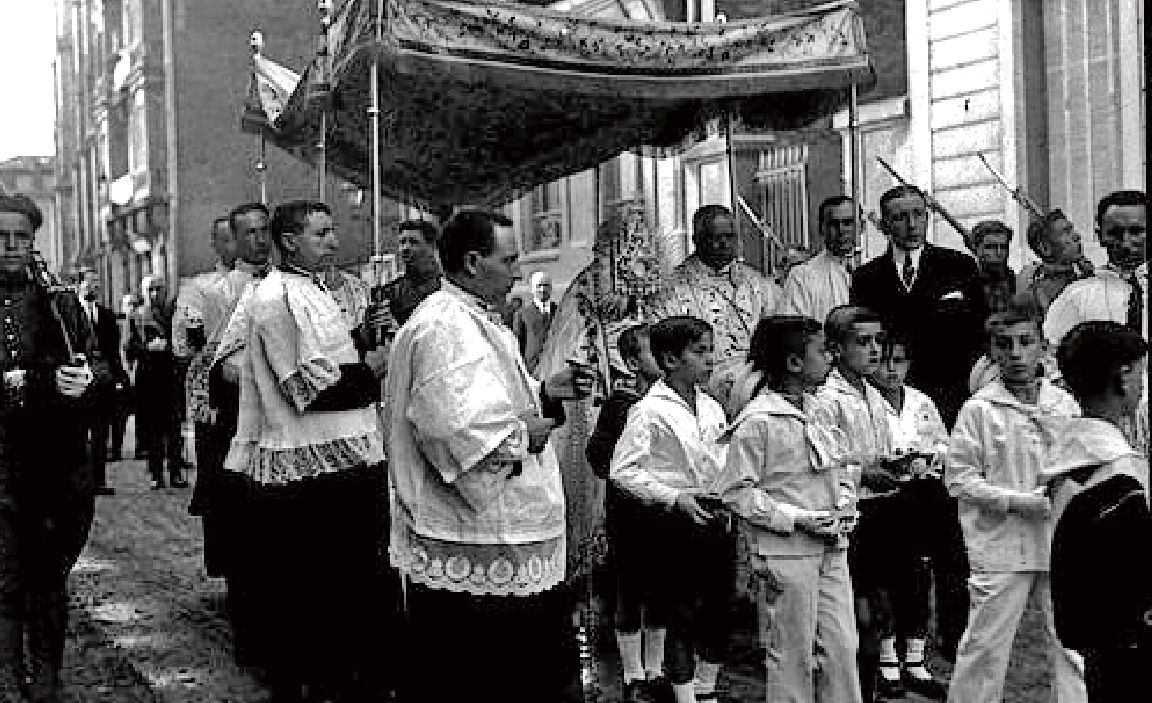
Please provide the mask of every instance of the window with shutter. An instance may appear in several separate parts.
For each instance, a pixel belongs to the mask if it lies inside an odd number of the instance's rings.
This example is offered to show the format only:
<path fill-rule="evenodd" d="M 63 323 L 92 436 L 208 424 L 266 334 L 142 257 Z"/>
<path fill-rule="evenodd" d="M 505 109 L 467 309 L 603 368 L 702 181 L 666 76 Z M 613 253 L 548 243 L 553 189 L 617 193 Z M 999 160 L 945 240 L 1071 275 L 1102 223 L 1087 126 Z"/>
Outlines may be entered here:
<path fill-rule="evenodd" d="M 807 177 L 808 145 L 800 145 L 763 149 L 759 156 L 759 167 L 755 175 L 760 191 L 760 208 L 765 224 L 770 225 L 781 243 L 788 247 L 810 249 L 808 216 L 809 211 Z"/>

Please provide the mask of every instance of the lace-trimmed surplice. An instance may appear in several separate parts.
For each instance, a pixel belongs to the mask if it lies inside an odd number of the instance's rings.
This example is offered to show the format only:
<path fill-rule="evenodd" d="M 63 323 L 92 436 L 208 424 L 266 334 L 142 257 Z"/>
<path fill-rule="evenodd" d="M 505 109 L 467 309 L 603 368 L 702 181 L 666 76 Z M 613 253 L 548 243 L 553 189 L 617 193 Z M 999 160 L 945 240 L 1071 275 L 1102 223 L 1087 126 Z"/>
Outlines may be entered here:
<path fill-rule="evenodd" d="M 565 572 L 565 504 L 559 469 L 551 441 L 538 455 L 527 452 L 526 424 L 519 418 L 526 412 L 540 412 L 539 383 L 528 374 L 511 331 L 489 318 L 489 314 L 476 299 L 445 280 L 441 290 L 428 295 L 396 336 L 390 357 L 385 406 L 390 446 L 389 467 L 393 500 L 389 553 L 392 564 L 413 581 L 435 589 L 475 594 L 529 596 L 562 583 Z"/>
<path fill-rule="evenodd" d="M 335 300 L 308 277 L 275 270 L 253 290 L 245 310 L 250 322 L 240 381 L 240 405 L 238 427 L 224 468 L 247 475 L 260 484 L 279 484 L 384 461 L 383 443 L 375 408 L 318 412 L 308 410 L 308 405 L 324 390 L 340 380 L 340 365 L 360 362 L 348 327 Z"/>

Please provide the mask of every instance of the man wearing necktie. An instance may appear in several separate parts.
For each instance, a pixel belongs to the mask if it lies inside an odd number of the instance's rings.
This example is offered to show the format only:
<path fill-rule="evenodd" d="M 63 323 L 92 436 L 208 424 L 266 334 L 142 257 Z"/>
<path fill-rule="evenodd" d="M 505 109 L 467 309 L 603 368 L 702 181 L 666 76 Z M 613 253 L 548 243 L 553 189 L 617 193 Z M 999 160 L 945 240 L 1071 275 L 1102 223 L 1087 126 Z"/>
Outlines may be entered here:
<path fill-rule="evenodd" d="M 175 302 L 167 298 L 167 284 L 161 275 L 145 276 L 141 285 L 145 303 L 132 320 L 130 337 L 127 347 L 129 360 L 136 364 L 137 417 L 137 439 L 144 442 L 153 489 L 165 488 L 164 470 L 166 462 L 170 486 L 184 489 L 189 485 L 183 476 L 181 434 L 183 394 L 178 382 L 174 358 L 171 349 L 171 324 Z"/>
<path fill-rule="evenodd" d="M 130 380 L 122 364 L 119 329 L 115 315 L 109 308 L 99 303 L 100 282 L 90 273 L 79 284 L 78 293 L 91 338 L 95 340 L 96 351 L 108 366 L 118 389 L 125 388 Z M 106 474 L 107 448 L 110 426 L 108 418 L 114 413 L 117 394 L 110 389 L 94 396 L 95 412 L 91 415 L 92 423 L 89 428 L 90 449 L 97 495 L 111 495 L 115 492 L 107 483 Z"/>
<path fill-rule="evenodd" d="M 909 339 L 913 364 L 909 374 L 909 384 L 927 393 L 937 405 L 945 422 L 950 426 L 960 406 L 968 397 L 967 378 L 972 365 L 980 355 L 983 323 L 980 312 L 981 293 L 977 263 L 966 254 L 926 242 L 928 216 L 925 196 L 914 186 L 899 186 L 886 192 L 881 199 L 881 226 L 891 243 L 885 254 L 866 263 L 854 272 L 850 294 L 851 304 L 868 307 L 882 316 L 891 329 L 900 331 Z"/>

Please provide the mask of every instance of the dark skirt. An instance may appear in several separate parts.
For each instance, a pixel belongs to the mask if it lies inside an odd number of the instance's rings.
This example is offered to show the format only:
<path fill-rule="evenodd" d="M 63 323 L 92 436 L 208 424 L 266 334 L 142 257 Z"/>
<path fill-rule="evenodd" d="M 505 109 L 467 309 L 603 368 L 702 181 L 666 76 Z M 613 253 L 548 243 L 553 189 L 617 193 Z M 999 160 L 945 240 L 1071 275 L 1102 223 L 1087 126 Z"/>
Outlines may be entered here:
<path fill-rule="evenodd" d="M 352 680 L 380 677 L 395 624 L 398 587 L 395 577 L 384 561 L 387 520 L 386 474 L 382 465 L 308 478 L 285 486 L 261 486 L 250 482 L 239 507 L 246 517 L 234 520 L 236 560 L 231 569 L 230 583 L 237 596 L 231 604 L 239 647 L 243 647 L 244 662 L 265 670 L 273 686 L 307 684 L 324 689 L 344 690 Z"/>

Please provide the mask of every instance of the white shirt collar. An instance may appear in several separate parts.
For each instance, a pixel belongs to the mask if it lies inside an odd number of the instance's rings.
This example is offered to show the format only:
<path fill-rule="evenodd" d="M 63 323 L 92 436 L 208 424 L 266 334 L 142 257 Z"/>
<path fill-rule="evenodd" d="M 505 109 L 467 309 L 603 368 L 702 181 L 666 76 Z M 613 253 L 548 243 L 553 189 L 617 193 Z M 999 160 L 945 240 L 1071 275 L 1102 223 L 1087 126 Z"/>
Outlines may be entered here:
<path fill-rule="evenodd" d="M 891 256 L 895 266 L 898 279 L 903 283 L 903 267 L 908 256 L 910 253 L 914 272 L 912 279 L 913 285 L 920 275 L 920 259 L 924 249 L 924 246 L 908 251 L 892 246 L 890 248 Z"/>
<path fill-rule="evenodd" d="M 893 260 L 896 265 L 898 272 L 902 272 L 903 266 L 908 254 L 911 254 L 913 264 L 918 274 L 920 266 L 920 259 L 924 249 L 923 245 L 909 252 L 907 252 L 894 246 L 891 249 L 891 255 Z"/>

